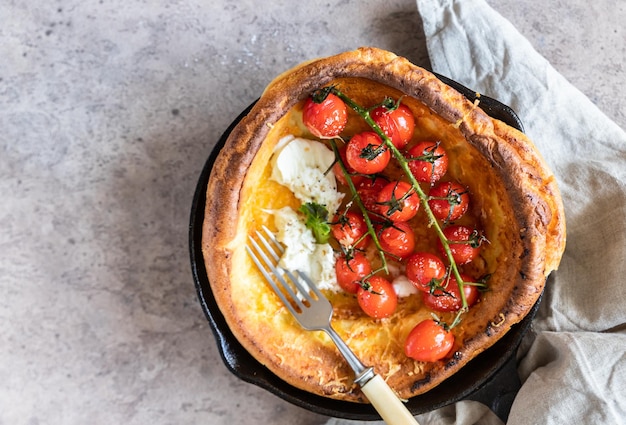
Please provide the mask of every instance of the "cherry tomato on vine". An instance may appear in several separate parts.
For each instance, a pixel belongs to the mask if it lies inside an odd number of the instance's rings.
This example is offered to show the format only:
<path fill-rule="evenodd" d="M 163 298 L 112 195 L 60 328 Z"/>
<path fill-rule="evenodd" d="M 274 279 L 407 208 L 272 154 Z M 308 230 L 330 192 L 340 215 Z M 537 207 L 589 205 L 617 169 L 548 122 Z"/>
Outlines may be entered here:
<path fill-rule="evenodd" d="M 401 259 L 405 258 L 411 254 L 415 247 L 415 239 L 414 232 L 408 224 L 404 222 L 396 222 L 391 226 L 383 228 L 378 234 L 378 237 L 381 247 L 385 252 Z"/>
<path fill-rule="evenodd" d="M 452 333 L 434 320 L 432 319 L 426 319 L 415 326 L 411 331 L 406 339 L 404 349 L 407 356 L 415 360 L 425 362 L 434 362 L 442 359 L 448 355 L 454 346 L 454 337 Z"/>
<path fill-rule="evenodd" d="M 395 222 L 402 221 L 407 221 L 414 217 L 417 213 L 419 208 L 420 202 L 419 196 L 415 192 L 411 184 L 401 181 L 398 181 L 390 183 L 382 189 L 377 198 L 378 210 L 381 215 Z"/>
<path fill-rule="evenodd" d="M 422 293 L 424 305 L 435 311 L 442 312 L 448 312 L 457 311 L 463 306 L 457 281 L 455 277 L 451 276 L 445 283 L 442 289 L 437 289 L 431 293 L 427 292 Z M 476 285 L 464 285 L 463 289 L 468 306 L 472 306 L 477 300 L 479 296 L 479 291 Z M 461 274 L 462 282 L 472 282 L 471 278 L 467 275 Z"/>
<path fill-rule="evenodd" d="M 373 276 L 367 280 L 368 289 L 360 287 L 357 293 L 357 301 L 362 310 L 369 316 L 375 318 L 384 318 L 390 316 L 396 309 L 398 302 L 398 298 L 392 285 L 387 279 L 379 276 Z"/>
<path fill-rule="evenodd" d="M 307 98 L 304 105 L 302 118 L 305 125 L 314 136 L 321 138 L 332 138 L 337 136 L 342 132 L 346 125 L 347 121 L 347 108 L 344 102 L 340 98 L 330 92 L 324 100 L 318 103 L 311 97 Z"/>
<path fill-rule="evenodd" d="M 370 274 L 372 270 L 370 262 L 363 253 L 356 251 L 349 257 L 342 255 L 337 258 L 335 265 L 335 270 L 338 284 L 345 292 L 356 294 L 361 286 L 360 281 L 365 277 Z"/>
<path fill-rule="evenodd" d="M 343 163 L 350 174 L 350 178 L 355 186 L 359 185 L 363 181 L 368 177 L 357 174 L 352 174 L 356 172 L 351 168 L 347 162 L 346 157 L 346 146 L 341 146 L 338 150 Z M 340 164 L 336 161 L 332 169 L 338 182 L 346 187 L 347 182 L 344 174 Z"/>
<path fill-rule="evenodd" d="M 382 177 L 376 177 L 372 179 L 367 178 L 360 183 L 357 187 L 357 192 L 366 209 L 369 211 L 375 212 L 378 210 L 377 199 L 380 192 L 389 182 L 388 180 Z"/>
<path fill-rule="evenodd" d="M 448 164 L 448 157 L 446 151 L 440 146 L 438 142 L 424 141 L 416 144 L 408 150 L 408 158 L 422 158 L 420 159 L 410 159 L 408 163 L 409 168 L 416 180 L 420 182 L 433 184 L 440 180 L 443 175 L 447 172 Z"/>
<path fill-rule="evenodd" d="M 457 220 L 468 211 L 470 199 L 468 189 L 459 183 L 455 182 L 441 182 L 430 189 L 428 203 L 433 213 L 437 219 L 448 222 Z"/>
<path fill-rule="evenodd" d="M 336 215 L 331 226 L 331 231 L 336 240 L 344 247 L 353 247 L 363 249 L 366 247 L 371 238 L 367 233 L 368 231 L 367 225 L 362 215 L 353 211 L 348 211 L 345 213 Z"/>
<path fill-rule="evenodd" d="M 446 273 L 446 268 L 444 263 L 440 257 L 428 252 L 417 252 L 406 259 L 406 268 L 405 273 L 410 282 L 419 290 L 425 292 L 429 292 L 433 281 L 440 282 L 444 277 Z"/>
<path fill-rule="evenodd" d="M 443 233 L 447 239 L 454 261 L 459 265 L 467 264 L 476 258 L 480 252 L 482 242 L 486 239 L 476 230 L 467 226 L 457 225 L 444 228 Z M 440 251 L 445 258 L 446 254 L 440 241 L 438 241 L 438 246 Z"/>
<path fill-rule="evenodd" d="M 399 149 L 404 148 L 412 138 L 415 127 L 415 119 L 409 107 L 404 104 L 400 103 L 397 108 L 390 109 L 385 106 L 380 106 L 369 112 L 372 118 L 385 134 L 390 138 L 392 143 Z"/>
<path fill-rule="evenodd" d="M 359 173 L 366 174 L 374 174 L 383 171 L 390 161 L 391 155 L 389 151 L 385 146 L 383 142 L 377 134 L 373 132 L 366 131 L 355 135 L 351 138 L 347 145 L 346 152 L 346 159 L 351 168 Z"/>

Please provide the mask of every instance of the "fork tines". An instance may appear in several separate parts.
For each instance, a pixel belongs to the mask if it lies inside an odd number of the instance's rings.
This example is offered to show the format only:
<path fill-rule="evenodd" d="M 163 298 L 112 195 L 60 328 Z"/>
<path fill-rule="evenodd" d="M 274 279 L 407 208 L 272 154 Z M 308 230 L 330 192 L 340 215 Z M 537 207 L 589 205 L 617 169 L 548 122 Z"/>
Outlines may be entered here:
<path fill-rule="evenodd" d="M 311 302 L 324 298 L 315 284 L 303 273 L 297 271 L 293 272 L 282 268 L 278 264 L 285 249 L 267 227 L 263 226 L 263 232 L 256 230 L 255 235 L 259 242 L 249 235 L 249 243 L 245 248 L 265 278 L 286 307 L 295 315 L 309 307 Z"/>

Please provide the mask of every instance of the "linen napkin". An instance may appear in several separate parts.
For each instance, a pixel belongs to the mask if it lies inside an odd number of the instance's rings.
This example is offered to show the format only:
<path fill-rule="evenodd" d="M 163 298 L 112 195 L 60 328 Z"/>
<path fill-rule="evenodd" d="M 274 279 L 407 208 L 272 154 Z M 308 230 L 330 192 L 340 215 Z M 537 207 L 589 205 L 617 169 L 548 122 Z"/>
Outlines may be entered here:
<path fill-rule="evenodd" d="M 534 322 L 534 333 L 522 345 L 518 370 L 523 384 L 512 406 L 507 424 L 515 425 L 538 424 L 622 424 L 626 416 L 626 133 L 610 120 L 585 96 L 561 76 L 508 21 L 488 6 L 484 0 L 417 0 L 433 70 L 512 107 L 521 118 L 528 136 L 533 140 L 555 174 L 563 197 L 567 223 L 567 247 L 559 269 L 550 276 L 541 306 Z M 476 424 L 491 425 L 502 424 L 501 420 L 486 407 L 474 401 L 463 401 L 417 417 L 421 425 Z M 332 419 L 326 425 L 355 425 L 361 422 Z M 383 422 L 363 422 L 375 425 Z"/>

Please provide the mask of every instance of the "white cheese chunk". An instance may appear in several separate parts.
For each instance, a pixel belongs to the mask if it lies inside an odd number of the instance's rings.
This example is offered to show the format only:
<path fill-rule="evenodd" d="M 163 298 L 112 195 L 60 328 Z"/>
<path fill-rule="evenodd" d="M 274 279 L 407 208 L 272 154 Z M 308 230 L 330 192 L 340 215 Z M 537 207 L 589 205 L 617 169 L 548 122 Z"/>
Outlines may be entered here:
<path fill-rule="evenodd" d="M 335 258 L 332 247 L 328 244 L 317 244 L 311 230 L 307 228 L 301 216 L 288 206 L 278 210 L 274 211 L 274 220 L 278 231 L 276 237 L 285 247 L 285 251 L 279 263 L 281 267 L 291 271 L 297 270 L 307 274 L 319 289 L 326 289 L 338 292 L 340 288 L 337 283 L 334 266 Z"/>
<path fill-rule="evenodd" d="M 399 275 L 393 279 L 392 284 L 396 293 L 398 297 L 406 297 L 418 293 L 417 289 L 409 280 L 406 275 L 401 274 L 403 275 Z"/>
<path fill-rule="evenodd" d="M 289 135 L 279 141 L 272 159 L 272 179 L 289 188 L 302 203 L 313 202 L 325 206 L 332 218 L 339 206 L 344 195 L 337 191 L 337 185 L 334 173 L 329 170 L 335 160 L 334 152 L 321 142 L 296 137 Z"/>

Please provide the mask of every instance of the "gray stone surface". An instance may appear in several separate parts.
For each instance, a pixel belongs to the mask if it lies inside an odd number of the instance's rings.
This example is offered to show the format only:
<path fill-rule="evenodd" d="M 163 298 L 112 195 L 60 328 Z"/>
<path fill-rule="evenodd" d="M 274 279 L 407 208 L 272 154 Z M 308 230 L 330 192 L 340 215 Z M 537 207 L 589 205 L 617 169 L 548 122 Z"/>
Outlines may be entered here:
<path fill-rule="evenodd" d="M 189 264 L 187 235 L 190 207 L 196 181 L 212 146 L 234 117 L 255 98 L 275 75 L 306 59 L 369 44 L 388 49 L 423 65 L 429 65 L 415 3 L 407 0 L 361 2 L 357 0 L 294 2 L 285 1 L 140 1 L 58 2 L 1 0 L 0 4 L 0 273 L 0 424 L 237 424 L 241 423 L 321 425 L 327 418 L 292 405 L 259 388 L 238 380 L 225 368 L 196 296 Z M 543 55 L 624 129 L 626 122 L 624 2 L 551 0 L 531 1 L 493 0 L 488 3 L 512 21 Z"/>

